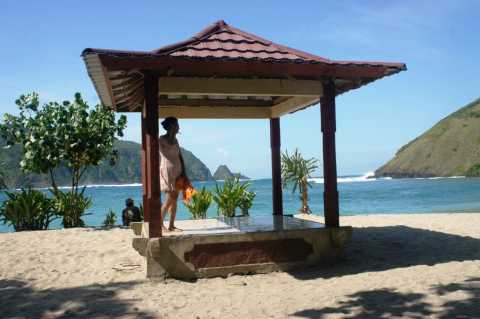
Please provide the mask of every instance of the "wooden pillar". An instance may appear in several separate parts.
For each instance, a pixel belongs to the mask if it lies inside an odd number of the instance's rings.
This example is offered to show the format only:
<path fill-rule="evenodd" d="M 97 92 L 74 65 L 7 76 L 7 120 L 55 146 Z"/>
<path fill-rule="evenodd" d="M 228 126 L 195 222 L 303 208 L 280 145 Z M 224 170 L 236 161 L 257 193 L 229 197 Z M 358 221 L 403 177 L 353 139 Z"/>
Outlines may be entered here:
<path fill-rule="evenodd" d="M 271 151 L 272 173 L 272 192 L 273 214 L 276 215 L 283 215 L 283 202 L 282 193 L 281 170 L 280 147 L 281 142 L 280 135 L 280 118 L 270 118 L 270 133 Z"/>
<path fill-rule="evenodd" d="M 145 221 L 149 221 L 149 238 L 162 237 L 162 229 L 160 221 L 160 210 L 161 206 L 160 191 L 159 168 L 159 152 L 158 135 L 159 131 L 158 122 L 158 77 L 146 72 L 144 75 L 144 93 L 145 99 L 144 108 L 142 114 L 142 147 L 142 153 L 144 152 L 144 159 L 142 163 L 143 168 L 142 171 L 144 194 L 144 209 Z"/>
<path fill-rule="evenodd" d="M 147 177 L 149 175 L 147 166 L 146 153 L 146 107 L 144 106 L 141 113 L 141 135 L 142 139 L 141 158 L 142 187 L 143 191 L 142 196 L 143 201 L 144 221 L 149 223 L 150 219 L 150 210 L 148 206 L 147 196 L 148 192 Z"/>
<path fill-rule="evenodd" d="M 325 223 L 327 227 L 339 227 L 339 202 L 337 186 L 336 152 L 335 143 L 336 120 L 335 109 L 335 85 L 333 80 L 323 84 L 323 95 L 320 100 L 321 110 L 321 127 L 323 138 L 323 159 L 324 181 L 324 209 Z"/>

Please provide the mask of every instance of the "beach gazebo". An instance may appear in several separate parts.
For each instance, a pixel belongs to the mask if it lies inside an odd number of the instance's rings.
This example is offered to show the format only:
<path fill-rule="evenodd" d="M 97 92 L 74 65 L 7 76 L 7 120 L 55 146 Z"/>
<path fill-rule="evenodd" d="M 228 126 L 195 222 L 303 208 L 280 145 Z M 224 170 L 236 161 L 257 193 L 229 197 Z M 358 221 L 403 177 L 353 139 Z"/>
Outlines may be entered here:
<path fill-rule="evenodd" d="M 332 60 L 281 45 L 235 28 L 222 21 L 218 21 L 187 40 L 150 51 L 130 51 L 87 48 L 82 54 L 90 77 L 103 104 L 111 107 L 118 112 L 141 112 L 142 134 L 142 168 L 143 202 L 145 221 L 149 226 L 142 241 L 145 247 L 153 246 L 149 240 L 155 239 L 162 247 L 162 231 L 160 223 L 160 208 L 161 204 L 159 174 L 158 117 L 174 116 L 180 119 L 267 119 L 270 123 L 271 154 L 272 166 L 273 215 L 283 219 L 280 161 L 280 117 L 320 103 L 321 115 L 320 119 L 323 144 L 324 198 L 324 225 L 321 230 L 340 230 L 335 144 L 336 121 L 335 116 L 335 96 L 406 69 L 405 63 L 396 63 Z M 260 240 L 255 240 L 249 245 L 240 245 L 238 249 L 245 251 L 254 246 L 258 250 Z M 205 255 L 200 246 L 184 252 L 183 258 L 193 251 Z M 223 249 L 211 247 L 215 241 L 203 250 L 216 251 Z M 281 232 L 288 230 L 288 222 L 283 222 Z M 317 228 L 305 223 L 304 228 Z M 238 243 L 248 242 L 239 238 Z"/>

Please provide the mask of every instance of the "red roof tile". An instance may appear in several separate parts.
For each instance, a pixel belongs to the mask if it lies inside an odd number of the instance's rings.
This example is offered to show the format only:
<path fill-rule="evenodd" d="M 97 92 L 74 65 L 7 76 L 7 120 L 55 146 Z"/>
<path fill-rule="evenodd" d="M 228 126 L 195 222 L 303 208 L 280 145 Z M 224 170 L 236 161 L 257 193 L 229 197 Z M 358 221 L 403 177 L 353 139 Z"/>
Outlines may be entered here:
<path fill-rule="evenodd" d="M 335 81 L 335 91 L 337 95 L 360 87 L 383 77 L 407 70 L 404 63 L 357 61 L 338 61 L 328 59 L 278 44 L 227 25 L 224 21 L 218 21 L 189 39 L 150 51 L 133 51 L 102 49 L 85 49 L 82 54 L 89 73 L 104 104 L 113 106 L 118 110 L 136 110 L 142 99 L 142 77 L 141 72 L 152 71 L 161 76 L 188 77 L 238 78 L 265 78 L 278 79 L 319 80 L 331 79 Z"/>
<path fill-rule="evenodd" d="M 280 45 L 232 27 L 228 25 L 223 21 L 218 21 L 203 31 L 186 41 L 171 45 L 152 51 L 155 54 L 166 55 L 178 57 L 193 58 L 235 59 L 254 60 L 264 60 L 291 61 L 307 63 L 310 62 L 327 62 L 329 60 L 303 52 Z"/>
<path fill-rule="evenodd" d="M 189 59 L 218 60 L 257 61 L 272 62 L 284 62 L 331 65 L 377 67 L 392 68 L 401 71 L 406 69 L 405 64 L 401 63 L 370 62 L 368 61 L 338 61 L 328 59 L 282 45 L 273 42 L 230 26 L 221 20 L 211 25 L 191 38 L 180 42 L 169 45 L 150 51 L 132 51 L 101 49 L 94 49 L 88 48 L 83 51 L 82 55 L 93 54 L 99 54 L 117 57 L 148 58 L 159 57 L 172 57 Z"/>

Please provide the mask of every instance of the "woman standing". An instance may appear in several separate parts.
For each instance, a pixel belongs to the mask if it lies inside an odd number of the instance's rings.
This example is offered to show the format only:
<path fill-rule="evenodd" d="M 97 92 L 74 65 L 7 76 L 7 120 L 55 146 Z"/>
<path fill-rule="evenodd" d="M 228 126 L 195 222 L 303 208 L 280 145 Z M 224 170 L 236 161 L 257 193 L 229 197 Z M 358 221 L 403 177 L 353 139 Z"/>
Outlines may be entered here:
<path fill-rule="evenodd" d="M 159 138 L 160 162 L 160 189 L 165 192 L 166 198 L 161 208 L 161 221 L 162 229 L 166 231 L 165 227 L 163 223 L 166 212 L 170 211 L 170 218 L 168 230 L 180 230 L 174 226 L 177 207 L 177 201 L 179 192 L 176 188 L 176 182 L 179 177 L 186 177 L 184 162 L 180 150 L 179 144 L 176 135 L 179 131 L 179 126 L 177 118 L 173 117 L 166 117 L 161 123 L 162 126 L 167 132 Z"/>

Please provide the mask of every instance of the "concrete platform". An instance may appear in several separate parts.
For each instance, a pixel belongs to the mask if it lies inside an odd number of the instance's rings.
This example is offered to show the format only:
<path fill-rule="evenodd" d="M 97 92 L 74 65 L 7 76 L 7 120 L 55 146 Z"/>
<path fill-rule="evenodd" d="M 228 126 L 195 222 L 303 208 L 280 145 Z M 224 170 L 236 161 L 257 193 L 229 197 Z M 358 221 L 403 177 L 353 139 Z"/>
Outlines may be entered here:
<path fill-rule="evenodd" d="M 262 273 L 324 263 L 332 263 L 343 255 L 343 248 L 351 236 L 352 227 L 325 228 L 314 216 L 286 215 L 277 216 L 241 217 L 177 221 L 176 226 L 184 231 L 178 232 L 168 232 L 161 238 L 147 238 L 148 230 L 148 223 L 133 223 L 132 228 L 137 236 L 133 241 L 133 246 L 141 255 L 146 257 L 147 269 L 147 277 L 154 279 L 169 277 L 184 279 L 191 279 L 204 277 L 225 276 L 234 273 Z"/>

